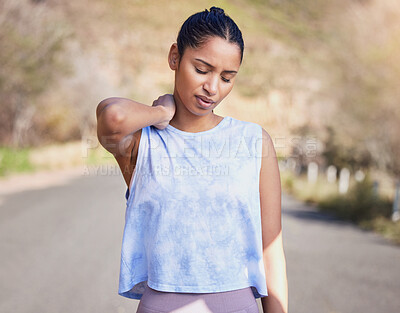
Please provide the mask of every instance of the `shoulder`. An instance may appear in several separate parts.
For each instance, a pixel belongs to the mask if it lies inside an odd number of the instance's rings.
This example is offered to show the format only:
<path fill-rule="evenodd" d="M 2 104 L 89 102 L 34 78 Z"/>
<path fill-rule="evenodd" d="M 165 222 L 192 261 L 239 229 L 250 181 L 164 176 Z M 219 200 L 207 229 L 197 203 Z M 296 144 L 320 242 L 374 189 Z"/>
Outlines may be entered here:
<path fill-rule="evenodd" d="M 230 116 L 231 122 L 231 126 L 237 127 L 241 129 L 241 133 L 246 135 L 250 135 L 256 138 L 260 145 L 262 145 L 262 156 L 266 156 L 271 155 L 276 156 L 276 154 L 272 138 L 268 132 L 260 125 L 254 122 L 247 121 L 241 120 L 231 117 Z"/>
<path fill-rule="evenodd" d="M 276 151 L 274 145 L 273 140 L 269 133 L 263 128 L 261 126 L 262 132 L 262 137 L 261 160 L 261 171 L 262 173 L 271 177 L 275 175 L 279 175 L 278 164 L 278 159 Z"/>
<path fill-rule="evenodd" d="M 249 121 L 241 120 L 231 117 L 229 117 L 231 121 L 230 125 L 231 127 L 235 127 L 243 129 L 243 131 L 252 132 L 254 133 L 254 135 L 261 137 L 261 135 L 262 127 L 258 124 L 254 122 Z"/>
<path fill-rule="evenodd" d="M 262 134 L 263 144 L 270 144 L 272 143 L 272 139 L 270 135 L 264 128 L 260 126 Z"/>
<path fill-rule="evenodd" d="M 268 157 L 272 157 L 276 158 L 276 153 L 272 138 L 268 132 L 262 127 L 261 126 L 262 134 L 262 156 L 263 158 Z"/>

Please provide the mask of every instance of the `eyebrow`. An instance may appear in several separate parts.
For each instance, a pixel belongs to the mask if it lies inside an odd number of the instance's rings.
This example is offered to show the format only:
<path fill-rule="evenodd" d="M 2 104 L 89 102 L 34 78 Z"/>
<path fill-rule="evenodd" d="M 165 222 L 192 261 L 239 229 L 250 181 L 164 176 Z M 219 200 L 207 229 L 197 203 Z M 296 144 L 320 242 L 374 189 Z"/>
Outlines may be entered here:
<path fill-rule="evenodd" d="M 195 60 L 199 61 L 208 66 L 211 68 L 215 68 L 214 66 L 201 59 L 195 58 Z M 224 70 L 223 72 L 231 74 L 234 74 L 238 72 L 236 71 L 232 71 Z"/>

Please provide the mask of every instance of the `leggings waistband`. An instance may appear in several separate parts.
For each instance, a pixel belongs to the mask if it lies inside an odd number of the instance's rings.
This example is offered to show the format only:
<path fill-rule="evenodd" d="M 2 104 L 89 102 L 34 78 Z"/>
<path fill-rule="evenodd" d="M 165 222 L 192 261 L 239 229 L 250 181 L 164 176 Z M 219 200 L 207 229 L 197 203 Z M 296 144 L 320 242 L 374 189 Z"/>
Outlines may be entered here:
<path fill-rule="evenodd" d="M 150 288 L 146 283 L 146 286 L 138 307 L 137 313 L 184 313 L 188 312 L 193 313 L 199 312 L 204 313 L 257 313 L 259 312 L 256 300 L 255 299 L 251 287 L 224 292 L 208 293 L 181 293 L 160 291 Z"/>

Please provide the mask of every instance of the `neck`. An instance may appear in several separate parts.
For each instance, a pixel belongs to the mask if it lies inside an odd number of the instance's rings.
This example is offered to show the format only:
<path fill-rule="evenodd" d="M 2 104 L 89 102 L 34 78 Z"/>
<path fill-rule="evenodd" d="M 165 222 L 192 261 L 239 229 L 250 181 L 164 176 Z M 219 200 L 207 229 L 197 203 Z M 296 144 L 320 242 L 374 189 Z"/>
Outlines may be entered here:
<path fill-rule="evenodd" d="M 208 112 L 204 115 L 198 115 L 194 114 L 187 109 L 180 98 L 178 94 L 175 89 L 173 94 L 176 107 L 175 114 L 169 123 L 172 126 L 183 131 L 192 132 L 200 132 L 208 130 L 216 126 L 223 118 L 217 115 L 212 112 Z"/>

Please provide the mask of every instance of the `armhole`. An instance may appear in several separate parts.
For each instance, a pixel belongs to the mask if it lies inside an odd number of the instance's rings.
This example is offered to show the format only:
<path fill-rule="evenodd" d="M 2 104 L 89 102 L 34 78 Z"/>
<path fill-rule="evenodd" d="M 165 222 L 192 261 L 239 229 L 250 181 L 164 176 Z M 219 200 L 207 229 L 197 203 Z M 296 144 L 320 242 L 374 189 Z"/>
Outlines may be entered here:
<path fill-rule="evenodd" d="M 136 180 L 138 169 L 141 165 L 142 160 L 143 156 L 143 147 L 145 140 L 143 137 L 146 133 L 148 129 L 147 128 L 149 127 L 146 127 L 141 129 L 141 133 L 139 141 L 138 151 L 136 161 L 135 167 L 132 174 L 128 189 L 129 191 L 129 195 L 127 200 L 128 202 L 132 195 L 132 187 L 134 183 Z"/>
<path fill-rule="evenodd" d="M 263 134 L 263 129 L 259 124 L 258 126 L 258 130 L 256 138 L 256 151 L 255 156 L 256 154 L 257 171 L 259 180 L 260 183 L 261 175 L 261 171 L 263 151 L 264 145 L 263 146 L 264 141 Z"/>

